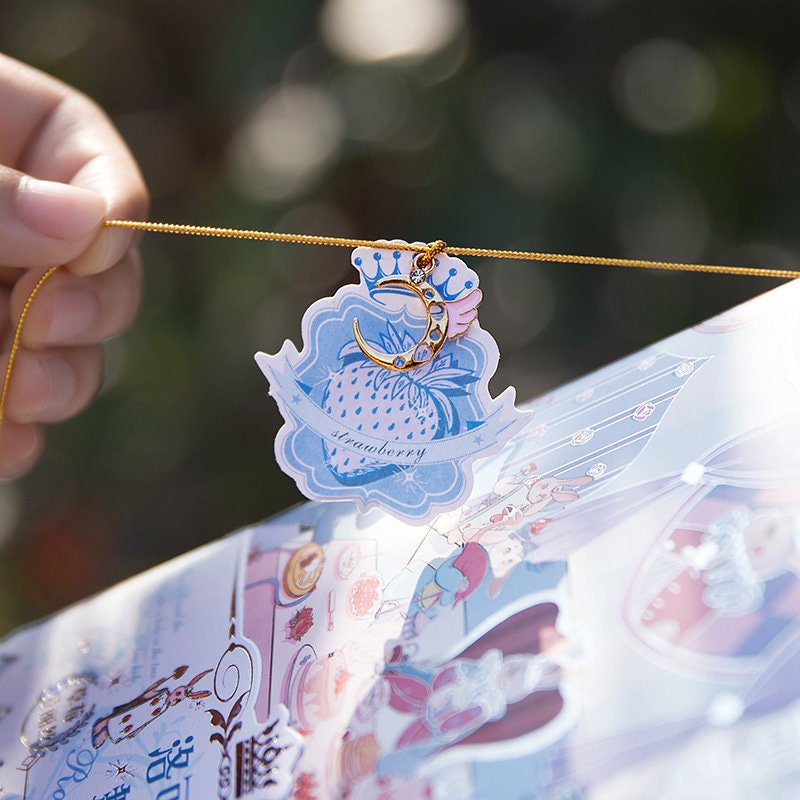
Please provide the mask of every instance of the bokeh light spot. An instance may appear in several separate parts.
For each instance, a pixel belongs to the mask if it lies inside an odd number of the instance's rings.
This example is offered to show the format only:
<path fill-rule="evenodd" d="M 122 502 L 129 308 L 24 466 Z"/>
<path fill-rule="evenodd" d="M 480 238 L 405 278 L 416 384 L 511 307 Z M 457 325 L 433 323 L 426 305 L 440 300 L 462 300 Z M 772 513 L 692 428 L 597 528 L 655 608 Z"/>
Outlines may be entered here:
<path fill-rule="evenodd" d="M 477 77 L 473 93 L 473 116 L 475 133 L 490 168 L 510 182 L 526 189 L 543 192 L 553 191 L 570 182 L 583 166 L 583 144 L 578 129 L 567 112 L 554 98 L 535 63 L 526 58 L 513 56 L 498 59 L 488 65 Z"/>
<path fill-rule="evenodd" d="M 259 105 L 234 138 L 232 145 L 232 171 L 235 183 L 246 194 L 258 199 L 277 200 L 294 197 L 310 186 L 333 160 L 341 142 L 344 128 L 339 109 L 327 93 L 318 88 L 301 84 L 291 84 L 282 87 L 268 97 Z"/>
<path fill-rule="evenodd" d="M 365 63 L 404 59 L 419 59 L 433 54 L 442 49 L 463 31 L 465 20 L 462 4 L 457 0 L 327 0 L 322 10 L 320 19 L 323 37 L 334 52 L 346 60 Z"/>
<path fill-rule="evenodd" d="M 28 3 L 25 14 L 18 12 L 14 13 L 13 6 L 9 9 L 11 14 L 3 20 L 8 26 L 9 41 L 12 46 L 10 50 L 16 57 L 36 63 L 57 61 L 70 55 L 86 43 L 94 33 L 98 15 L 97 10 L 90 5 L 80 0 L 63 0 L 57 3 Z"/>
<path fill-rule="evenodd" d="M 675 134 L 696 128 L 709 120 L 717 98 L 717 80 L 711 61 L 696 49 L 680 41 L 668 39 L 655 39 L 637 45 L 622 58 L 615 73 L 614 93 L 621 111 L 635 124 L 648 131 L 661 134 Z"/>
<path fill-rule="evenodd" d="M 399 130 L 408 113 L 411 100 L 411 91 L 400 73 L 390 70 L 361 68 L 345 70 L 333 80 L 331 90 L 342 108 L 346 122 L 348 136 L 356 141 L 367 142 L 381 142 L 388 139 Z"/>

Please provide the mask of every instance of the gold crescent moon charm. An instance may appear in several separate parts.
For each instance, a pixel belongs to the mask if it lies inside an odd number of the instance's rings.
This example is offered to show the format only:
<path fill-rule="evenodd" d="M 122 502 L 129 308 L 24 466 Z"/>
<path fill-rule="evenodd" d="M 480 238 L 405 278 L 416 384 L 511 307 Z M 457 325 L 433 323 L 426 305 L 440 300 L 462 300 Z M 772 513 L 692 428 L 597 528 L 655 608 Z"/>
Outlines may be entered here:
<path fill-rule="evenodd" d="M 396 371 L 407 371 L 427 363 L 433 359 L 445 343 L 449 317 L 446 304 L 437 289 L 429 283 L 426 276 L 417 283 L 411 276 L 388 276 L 377 282 L 376 287 L 395 286 L 409 291 L 419 297 L 424 304 L 427 316 L 427 323 L 424 335 L 416 344 L 402 353 L 390 354 L 382 353 L 373 349 L 362 336 L 357 318 L 352 322 L 355 339 L 360 349 L 369 360 L 383 368 Z"/>

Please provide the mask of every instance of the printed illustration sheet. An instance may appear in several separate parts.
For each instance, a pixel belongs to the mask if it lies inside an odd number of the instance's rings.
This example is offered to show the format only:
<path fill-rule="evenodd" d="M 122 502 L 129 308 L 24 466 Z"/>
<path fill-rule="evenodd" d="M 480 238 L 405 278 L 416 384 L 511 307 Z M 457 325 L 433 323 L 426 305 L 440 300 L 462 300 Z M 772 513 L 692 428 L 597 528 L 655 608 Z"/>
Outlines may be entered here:
<path fill-rule="evenodd" d="M 424 526 L 411 526 L 379 511 L 361 514 L 350 503 L 310 503 L 172 561 L 0 642 L 0 797 L 30 800 L 184 800 L 216 797 L 260 800 L 533 798 L 602 800 L 782 797 L 800 793 L 800 473 L 798 284 L 794 282 L 531 402 L 529 421 L 500 452 L 477 463 L 470 501 Z"/>

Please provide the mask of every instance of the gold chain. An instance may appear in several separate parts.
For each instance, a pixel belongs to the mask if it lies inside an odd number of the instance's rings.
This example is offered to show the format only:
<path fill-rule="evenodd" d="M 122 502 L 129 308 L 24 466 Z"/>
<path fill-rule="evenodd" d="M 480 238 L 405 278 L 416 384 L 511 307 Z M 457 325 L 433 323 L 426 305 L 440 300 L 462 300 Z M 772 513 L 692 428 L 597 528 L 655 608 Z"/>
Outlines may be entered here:
<path fill-rule="evenodd" d="M 0 425 L 5 417 L 5 407 L 11 378 L 20 344 L 24 323 L 34 299 L 50 277 L 59 269 L 58 265 L 49 268 L 41 277 L 31 291 L 24 305 L 16 326 L 7 364 L 0 393 Z"/>
<path fill-rule="evenodd" d="M 389 244 L 393 249 L 421 253 L 418 263 L 425 269 L 438 254 L 444 252 L 456 256 L 577 264 L 724 274 L 735 274 L 760 277 L 791 279 L 800 277 L 800 270 L 745 267 L 617 258 L 455 246 L 448 246 L 440 240 L 426 244 L 412 244 L 317 235 L 293 234 L 254 230 L 126 220 L 105 221 L 105 227 L 151 232 L 243 239 L 352 248 L 359 247 L 385 248 Z M 32 303 L 44 284 L 57 270 L 59 266 L 52 266 L 40 279 L 29 294 L 16 326 L 0 394 L 0 425 L 5 417 L 5 408 L 10 382 L 19 348 L 24 323 Z"/>
<path fill-rule="evenodd" d="M 724 274 L 737 274 L 750 276 L 776 278 L 800 278 L 800 270 L 746 267 L 589 256 L 456 246 L 448 246 L 444 242 L 438 241 L 423 245 L 390 242 L 389 246 L 399 250 L 428 254 L 428 259 L 445 250 L 449 255 L 562 263 Z M 142 231 L 217 237 L 354 248 L 361 247 L 386 248 L 388 242 L 382 241 L 300 234 L 292 234 L 252 230 L 125 220 L 111 220 L 104 223 L 107 227 L 132 229 Z"/>

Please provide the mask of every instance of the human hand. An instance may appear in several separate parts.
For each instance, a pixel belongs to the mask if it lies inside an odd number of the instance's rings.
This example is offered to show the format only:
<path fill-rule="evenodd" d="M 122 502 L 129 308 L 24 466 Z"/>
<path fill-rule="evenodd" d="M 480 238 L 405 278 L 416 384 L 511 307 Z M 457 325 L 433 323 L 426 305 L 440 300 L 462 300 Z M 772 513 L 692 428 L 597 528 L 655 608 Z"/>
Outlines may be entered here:
<path fill-rule="evenodd" d="M 4 347 L 0 367 L 7 365 L 13 329 L 33 287 L 51 265 L 66 265 L 45 283 L 28 312 L 9 390 L 0 435 L 0 479 L 16 478 L 29 470 L 40 456 L 45 441 L 41 424 L 68 419 L 88 404 L 101 385 L 103 365 L 102 342 L 126 329 L 136 315 L 141 299 L 142 277 L 133 231 L 103 228 L 104 220 L 113 218 L 140 219 L 147 213 L 147 192 L 135 161 L 115 128 L 98 106 L 74 89 L 34 69 L 0 54 L 0 239 L 0 334 Z"/>

